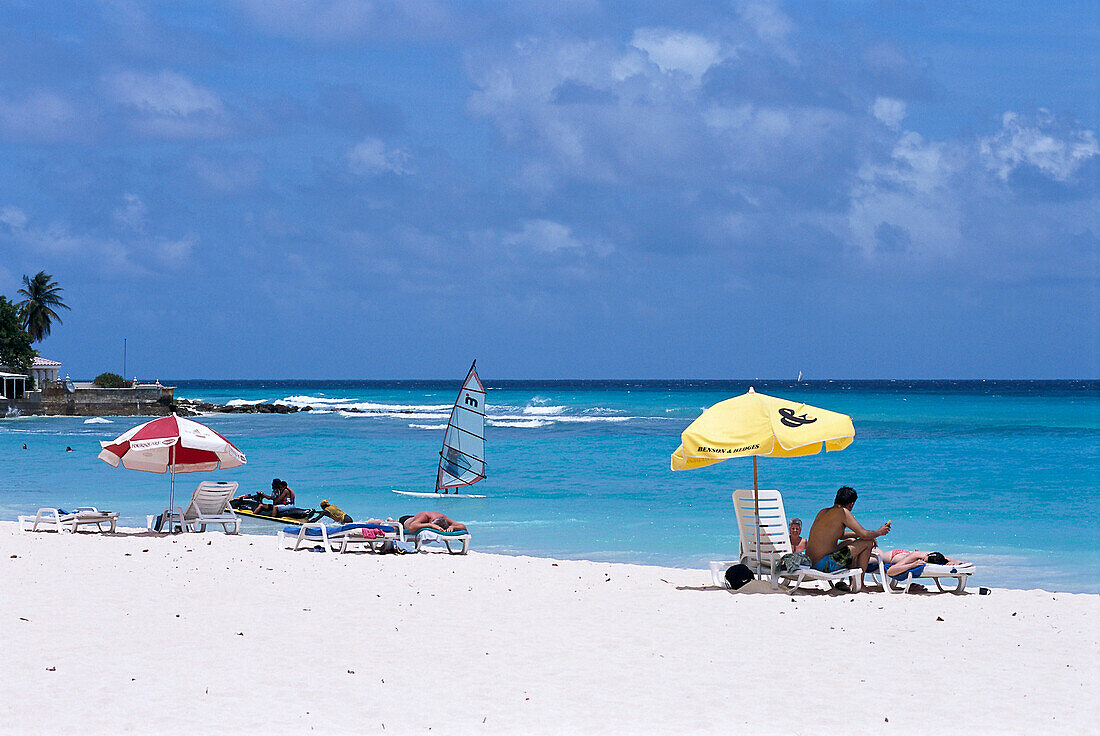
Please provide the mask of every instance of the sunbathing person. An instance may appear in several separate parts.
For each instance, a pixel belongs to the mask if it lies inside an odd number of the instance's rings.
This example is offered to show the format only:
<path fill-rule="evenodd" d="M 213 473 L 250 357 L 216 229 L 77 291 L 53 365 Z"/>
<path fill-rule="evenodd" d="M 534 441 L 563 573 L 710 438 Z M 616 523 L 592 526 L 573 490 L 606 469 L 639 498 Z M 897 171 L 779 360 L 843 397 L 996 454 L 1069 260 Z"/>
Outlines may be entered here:
<path fill-rule="evenodd" d="M 467 527 L 463 524 L 454 521 L 442 513 L 427 511 L 412 515 L 401 516 L 399 520 L 407 533 L 415 533 L 423 529 L 430 529 L 443 532 L 452 531 L 466 531 Z"/>
<path fill-rule="evenodd" d="M 804 552 L 806 547 L 807 540 L 801 536 L 802 526 L 802 520 L 796 517 L 791 520 L 789 526 L 790 540 L 793 552 Z"/>
<path fill-rule="evenodd" d="M 902 549 L 887 551 L 876 549 L 873 553 L 881 556 L 887 575 L 894 577 L 900 576 L 927 563 L 951 565 L 955 566 L 972 564 L 965 561 L 948 558 L 937 552 L 903 550 Z"/>
<path fill-rule="evenodd" d="M 873 531 L 865 529 L 851 513 L 858 496 L 852 487 L 843 486 L 838 490 L 832 507 L 821 509 L 811 526 L 807 543 L 806 552 L 814 569 L 824 572 L 834 572 L 844 569 L 861 569 L 866 572 L 875 539 L 890 532 L 890 521 Z"/>

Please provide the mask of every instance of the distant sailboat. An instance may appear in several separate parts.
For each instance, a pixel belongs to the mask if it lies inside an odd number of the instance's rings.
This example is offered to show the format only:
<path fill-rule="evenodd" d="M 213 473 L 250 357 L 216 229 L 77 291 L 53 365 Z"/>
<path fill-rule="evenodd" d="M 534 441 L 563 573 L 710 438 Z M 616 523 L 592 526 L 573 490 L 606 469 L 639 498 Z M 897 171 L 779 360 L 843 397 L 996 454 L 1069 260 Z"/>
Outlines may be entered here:
<path fill-rule="evenodd" d="M 796 380 L 796 382 L 800 383 L 802 379 L 802 371 L 799 371 L 798 376 Z"/>
<path fill-rule="evenodd" d="M 432 492 L 421 492 L 394 490 L 396 494 L 423 497 L 458 498 L 485 498 L 485 495 L 459 493 L 458 489 L 464 488 L 485 479 L 485 448 L 484 433 L 485 411 L 485 390 L 476 372 L 476 361 L 474 361 L 455 402 L 444 436 L 437 473 L 436 490 Z"/>

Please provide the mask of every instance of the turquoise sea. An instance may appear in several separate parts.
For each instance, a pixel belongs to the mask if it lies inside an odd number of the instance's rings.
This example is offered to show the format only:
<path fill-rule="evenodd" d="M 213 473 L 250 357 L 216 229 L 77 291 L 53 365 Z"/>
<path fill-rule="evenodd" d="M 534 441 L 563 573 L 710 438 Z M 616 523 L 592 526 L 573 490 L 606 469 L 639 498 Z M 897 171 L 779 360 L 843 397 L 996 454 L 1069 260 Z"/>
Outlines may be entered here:
<path fill-rule="evenodd" d="M 177 396 L 222 403 L 266 401 L 313 407 L 312 411 L 289 414 L 214 415 L 198 419 L 230 438 L 249 458 L 246 466 L 229 471 L 177 476 L 177 493 L 185 498 L 201 479 L 236 480 L 243 492 L 269 488 L 272 476 L 288 480 L 303 507 L 328 499 L 356 517 L 400 515 L 431 507 L 469 524 L 479 551 L 706 568 L 707 560 L 734 557 L 738 542 L 730 498 L 733 489 L 752 486 L 752 461 L 736 459 L 695 471 L 671 473 L 668 456 L 679 445 L 679 434 L 705 407 L 749 389 L 851 414 L 857 437 L 847 450 L 803 458 L 759 460 L 760 486 L 782 490 L 788 514 L 809 521 L 842 484 L 854 486 L 860 495 L 854 514 L 868 527 L 893 520 L 888 547 L 935 549 L 979 564 L 973 585 L 1100 593 L 1100 493 L 1100 381 L 494 381 L 488 374 L 487 479 L 476 487 L 488 499 L 418 499 L 394 495 L 390 489 L 432 490 L 443 428 L 461 381 L 177 381 Z M 100 440 L 113 439 L 142 418 L 0 417 L 0 518 L 10 519 L 43 506 L 95 505 L 121 511 L 124 524 L 144 526 L 144 514 L 161 511 L 168 499 L 169 477 L 112 468 L 96 458 Z M 246 519 L 245 532 L 273 535 L 276 525 Z"/>

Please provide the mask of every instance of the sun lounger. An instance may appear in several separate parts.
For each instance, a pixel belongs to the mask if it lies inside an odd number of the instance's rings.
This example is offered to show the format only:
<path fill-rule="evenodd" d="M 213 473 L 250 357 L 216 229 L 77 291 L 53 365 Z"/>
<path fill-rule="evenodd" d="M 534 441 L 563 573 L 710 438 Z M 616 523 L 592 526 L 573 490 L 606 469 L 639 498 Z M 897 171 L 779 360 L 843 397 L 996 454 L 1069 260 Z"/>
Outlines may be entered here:
<path fill-rule="evenodd" d="M 74 533 L 82 526 L 95 526 L 99 532 L 107 531 L 115 532 L 119 512 L 101 512 L 96 507 L 88 506 L 81 506 L 72 511 L 67 511 L 57 508 L 39 508 L 35 516 L 19 516 L 18 519 L 24 531 L 53 531 L 62 532 L 66 531 Z M 110 526 L 106 531 L 103 527 L 104 523 Z"/>
<path fill-rule="evenodd" d="M 971 563 L 956 565 L 939 565 L 927 563 L 895 576 L 888 575 L 887 571 L 890 566 L 882 561 L 881 557 L 877 557 L 877 574 L 873 573 L 886 592 L 898 592 L 907 593 L 918 578 L 931 578 L 939 592 L 949 592 L 941 583 L 941 579 L 952 579 L 956 582 L 954 589 L 949 591 L 958 594 L 964 593 L 969 577 L 976 571 L 976 567 Z"/>
<path fill-rule="evenodd" d="M 323 550 L 344 553 L 358 546 L 366 546 L 370 551 L 381 552 L 385 544 L 404 540 L 400 523 L 389 524 L 356 523 L 341 525 L 328 525 L 321 523 L 306 523 L 299 526 L 285 526 L 279 533 L 279 544 L 283 547 L 289 546 L 289 540 L 294 539 L 293 549 L 297 550 L 303 547 L 312 548 L 318 546 Z"/>
<path fill-rule="evenodd" d="M 225 533 L 239 533 L 240 519 L 235 514 L 229 502 L 238 489 L 238 482 L 210 481 L 202 481 L 192 495 L 189 505 L 183 511 L 183 525 L 189 531 L 206 532 L 206 525 L 221 524 Z"/>
<path fill-rule="evenodd" d="M 469 530 L 453 531 L 441 531 L 430 529 L 422 529 L 414 533 L 405 532 L 405 539 L 414 541 L 415 552 L 421 552 L 425 544 L 438 544 L 445 547 L 450 554 L 467 554 L 471 538 Z M 451 545 L 458 545 L 457 549 Z"/>
<path fill-rule="evenodd" d="M 809 567 L 800 567 L 787 573 L 777 565 L 782 557 L 793 552 L 782 497 L 778 490 L 762 490 L 758 491 L 759 507 L 759 540 L 758 538 L 753 490 L 738 490 L 733 493 L 733 499 L 740 537 L 740 561 L 753 569 L 757 569 L 757 551 L 759 547 L 760 570 L 758 574 L 768 571 L 772 587 L 779 588 L 781 583 L 788 583 L 792 592 L 805 581 L 822 581 L 834 585 L 846 581 L 853 592 L 861 588 L 863 571 L 858 569 L 842 570 L 831 573 L 822 572 Z M 712 577 L 718 580 L 715 564 L 711 563 Z M 724 586 L 724 579 L 717 584 Z"/>

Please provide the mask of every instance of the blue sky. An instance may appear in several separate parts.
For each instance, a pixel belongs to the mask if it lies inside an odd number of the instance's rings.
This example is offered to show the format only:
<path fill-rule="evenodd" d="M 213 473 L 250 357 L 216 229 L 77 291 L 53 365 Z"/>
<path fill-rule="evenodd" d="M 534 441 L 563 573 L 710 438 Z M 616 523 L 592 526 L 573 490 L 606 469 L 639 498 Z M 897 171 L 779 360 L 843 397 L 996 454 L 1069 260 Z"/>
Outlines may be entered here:
<path fill-rule="evenodd" d="M 823 2 L 438 2 L 434 0 L 242 0 L 214 3 L 6 2 L 0 27 L 0 293 L 14 298 L 23 274 L 53 273 L 73 309 L 39 349 L 77 378 L 122 368 L 122 339 L 128 339 L 127 373 L 144 378 L 458 378 L 475 357 L 486 377 L 529 378 L 869 378 L 1047 378 L 1100 376 L 1100 6 L 1094 3 Z"/>

